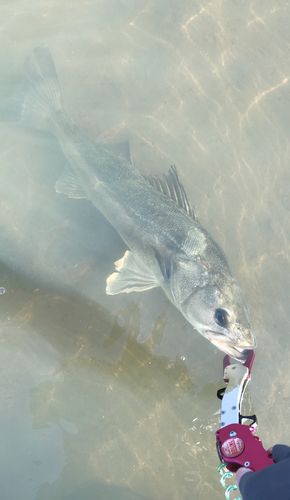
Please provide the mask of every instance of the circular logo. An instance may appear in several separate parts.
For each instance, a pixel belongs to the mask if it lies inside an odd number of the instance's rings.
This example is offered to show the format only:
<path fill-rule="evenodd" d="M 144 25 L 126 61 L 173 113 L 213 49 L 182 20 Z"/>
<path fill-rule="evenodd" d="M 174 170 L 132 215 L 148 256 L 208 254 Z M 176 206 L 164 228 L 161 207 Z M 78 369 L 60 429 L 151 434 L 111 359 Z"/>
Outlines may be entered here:
<path fill-rule="evenodd" d="M 221 447 L 222 455 L 228 458 L 233 458 L 238 456 L 243 452 L 244 448 L 244 443 L 240 438 L 236 437 L 229 439 L 225 441 Z"/>

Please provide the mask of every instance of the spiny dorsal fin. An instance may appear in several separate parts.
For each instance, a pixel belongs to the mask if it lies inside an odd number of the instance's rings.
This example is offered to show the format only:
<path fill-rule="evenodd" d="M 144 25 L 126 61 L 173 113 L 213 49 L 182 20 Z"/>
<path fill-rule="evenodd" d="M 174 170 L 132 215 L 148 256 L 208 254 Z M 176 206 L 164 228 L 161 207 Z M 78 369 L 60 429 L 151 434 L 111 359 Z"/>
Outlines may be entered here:
<path fill-rule="evenodd" d="M 172 166 L 167 175 L 163 173 L 163 179 L 156 176 L 154 177 L 151 175 L 145 177 L 149 182 L 155 188 L 165 195 L 168 196 L 176 202 L 179 206 L 183 208 L 188 215 L 194 219 L 195 219 L 194 209 L 190 205 L 184 188 L 179 179 L 176 167 Z"/>

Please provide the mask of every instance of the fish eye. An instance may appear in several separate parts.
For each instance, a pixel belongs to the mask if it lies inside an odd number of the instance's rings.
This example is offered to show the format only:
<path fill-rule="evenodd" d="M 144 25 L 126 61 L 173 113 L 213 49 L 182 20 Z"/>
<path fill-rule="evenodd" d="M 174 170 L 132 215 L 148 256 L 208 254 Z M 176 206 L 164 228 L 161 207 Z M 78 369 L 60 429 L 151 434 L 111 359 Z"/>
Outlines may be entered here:
<path fill-rule="evenodd" d="M 216 323 L 223 327 L 227 325 L 230 321 L 230 315 L 228 311 L 225 309 L 219 308 L 217 309 L 216 310 L 214 315 L 215 317 Z"/>

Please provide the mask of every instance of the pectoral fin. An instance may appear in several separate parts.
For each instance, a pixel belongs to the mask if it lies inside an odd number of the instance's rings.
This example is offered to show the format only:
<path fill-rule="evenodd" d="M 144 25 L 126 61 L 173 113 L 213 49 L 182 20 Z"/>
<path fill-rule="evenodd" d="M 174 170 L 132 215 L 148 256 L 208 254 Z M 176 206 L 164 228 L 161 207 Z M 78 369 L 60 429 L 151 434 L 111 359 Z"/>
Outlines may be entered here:
<path fill-rule="evenodd" d="M 56 183 L 55 188 L 56 188 L 56 192 L 64 194 L 71 198 L 75 198 L 79 199 L 84 198 L 88 198 L 82 186 L 76 173 L 70 167 L 66 167 L 62 173 L 59 179 Z"/>
<path fill-rule="evenodd" d="M 106 294 L 112 295 L 125 292 L 129 293 L 133 291 L 138 291 L 138 292 L 150 289 L 159 286 L 154 276 L 140 261 L 131 251 L 126 251 L 122 259 L 115 262 L 116 272 L 110 275 L 107 280 Z"/>
<path fill-rule="evenodd" d="M 209 282 L 208 270 L 199 261 L 195 261 L 191 258 L 175 255 L 171 262 L 171 276 L 170 287 L 172 295 L 176 303 L 180 303 L 184 301 L 195 291 L 200 288 L 202 288 Z"/>
<path fill-rule="evenodd" d="M 162 242 L 161 243 L 155 235 L 147 235 L 142 238 L 142 242 L 147 246 L 151 247 L 154 252 L 156 258 L 160 268 L 162 274 L 165 281 L 167 281 L 170 279 L 171 267 L 171 259 L 172 255 L 171 253 Z"/>

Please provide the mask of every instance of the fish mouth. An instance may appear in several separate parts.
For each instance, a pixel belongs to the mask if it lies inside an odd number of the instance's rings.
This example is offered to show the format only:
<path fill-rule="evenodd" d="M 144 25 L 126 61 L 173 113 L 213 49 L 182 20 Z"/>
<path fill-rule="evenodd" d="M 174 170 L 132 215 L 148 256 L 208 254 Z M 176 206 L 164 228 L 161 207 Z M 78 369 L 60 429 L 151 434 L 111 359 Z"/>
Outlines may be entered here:
<path fill-rule="evenodd" d="M 206 336 L 210 342 L 216 346 L 219 349 L 231 357 L 237 360 L 242 362 L 246 360 L 249 354 L 250 350 L 254 349 L 256 347 L 255 343 L 254 345 L 239 346 L 235 343 L 229 340 L 224 334 L 216 332 L 212 330 L 206 330 Z"/>

